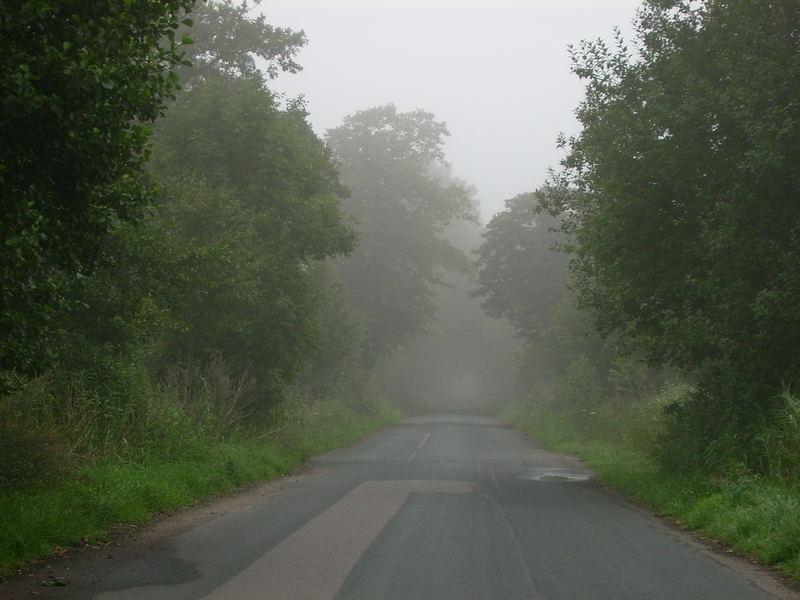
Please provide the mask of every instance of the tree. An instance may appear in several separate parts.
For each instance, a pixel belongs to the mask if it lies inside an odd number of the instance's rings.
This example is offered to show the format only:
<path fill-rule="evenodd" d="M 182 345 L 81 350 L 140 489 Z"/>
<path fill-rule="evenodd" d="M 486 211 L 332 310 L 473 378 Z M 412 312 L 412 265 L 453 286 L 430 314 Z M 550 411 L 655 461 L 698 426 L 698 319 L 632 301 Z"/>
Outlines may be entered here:
<path fill-rule="evenodd" d="M 414 336 L 383 371 L 385 375 L 384 389 L 388 391 L 394 403 L 411 413 L 426 410 L 499 410 L 504 404 L 518 397 L 519 370 L 516 358 L 523 347 L 507 320 L 489 317 L 470 291 L 475 285 L 476 271 L 472 268 L 466 272 L 449 272 L 442 274 L 446 284 L 434 287 L 436 313 L 424 331 Z M 468 256 L 474 256 L 480 246 L 482 226 L 475 220 L 453 220 L 443 231 L 444 237 Z"/>
<path fill-rule="evenodd" d="M 560 222 L 547 214 L 535 212 L 538 200 L 535 192 L 520 195 L 506 201 L 506 209 L 493 217 L 485 229 L 478 259 L 478 285 L 473 294 L 483 298 L 481 306 L 491 317 L 507 317 L 519 335 L 529 342 L 535 341 L 549 323 L 554 308 L 566 291 L 567 277 L 567 261 L 565 255 L 557 251 L 556 245 L 564 239 L 557 231 Z"/>
<path fill-rule="evenodd" d="M 0 61 L 0 199 L 0 244 L 3 248 L 0 275 L 0 372 L 27 372 L 42 364 L 49 351 L 47 323 L 64 306 L 64 293 L 75 279 L 89 274 L 95 266 L 101 241 L 118 221 L 135 218 L 148 198 L 148 190 L 139 177 L 149 131 L 145 125 L 159 117 L 178 80 L 170 70 L 182 60 L 182 41 L 174 36 L 182 18 L 194 5 L 194 0 L 168 0 L 157 2 L 117 0 L 52 2 L 41 0 L 23 2 L 6 0 L 0 8 L 0 37 L 4 40 Z"/>
<path fill-rule="evenodd" d="M 800 185 L 800 63 L 797 59 L 800 6 L 792 2 L 712 0 L 693 2 L 650 0 L 640 12 L 636 52 L 631 53 L 620 39 L 615 50 L 600 42 L 585 42 L 573 51 L 573 71 L 586 81 L 586 95 L 577 113 L 583 127 L 581 134 L 565 143 L 569 153 L 555 182 L 562 193 L 549 196 L 542 205 L 562 215 L 576 251 L 572 263 L 580 304 L 592 312 L 601 331 L 618 336 L 659 364 L 674 364 L 698 377 L 700 388 L 692 406 L 674 409 L 696 425 L 698 449 L 727 432 L 735 432 L 746 448 L 748 435 L 767 414 L 776 390 L 783 385 L 800 383 L 800 304 L 800 205 L 796 199 Z"/>
<path fill-rule="evenodd" d="M 298 380 L 299 386 L 309 400 L 338 400 L 347 405 L 362 410 L 374 405 L 375 399 L 367 394 L 371 376 L 363 367 L 361 355 L 364 341 L 364 331 L 363 316 L 348 300 L 344 286 L 332 263 L 326 262 L 315 265 L 313 274 L 317 312 L 317 333 L 313 350 Z"/>
<path fill-rule="evenodd" d="M 178 70 L 184 85 L 200 80 L 211 74 L 225 73 L 236 76 L 250 76 L 261 74 L 272 80 L 280 72 L 297 73 L 302 67 L 294 60 L 294 56 L 307 41 L 303 32 L 274 26 L 266 22 L 265 15 L 252 16 L 248 15 L 250 8 L 245 0 L 237 4 L 230 0 L 217 0 L 200 4 L 193 12 L 191 22 L 184 25 L 181 33 L 191 36 L 193 44 L 187 47 L 186 56 L 191 65 L 185 65 Z M 261 64 L 257 66 L 255 58 L 261 59 Z"/>
<path fill-rule="evenodd" d="M 342 181 L 350 190 L 350 196 L 344 203 L 345 210 L 359 222 L 360 243 L 350 258 L 340 262 L 339 267 L 353 302 L 366 316 L 366 357 L 368 363 L 390 353 L 423 328 L 435 311 L 433 286 L 441 283 L 441 269 L 466 268 L 466 257 L 441 235 L 444 226 L 456 217 L 470 217 L 472 201 L 469 189 L 446 176 L 437 175 L 435 168 L 444 164 L 443 145 L 447 127 L 425 111 L 399 112 L 393 104 L 358 112 L 346 118 L 341 126 L 329 131 L 326 138 L 341 171 Z"/>
<path fill-rule="evenodd" d="M 317 262 L 350 251 L 356 235 L 340 209 L 341 185 L 326 148 L 307 123 L 305 109 L 298 100 L 285 105 L 268 90 L 265 76 L 255 70 L 251 55 L 270 47 L 276 56 L 292 57 L 298 37 L 283 29 L 274 39 L 262 39 L 255 34 L 273 35 L 261 18 L 249 20 L 243 6 L 213 1 L 193 15 L 200 28 L 194 54 L 203 75 L 182 75 L 187 84 L 156 125 L 146 175 L 159 185 L 150 212 L 134 226 L 120 226 L 104 242 L 102 267 L 75 287 L 75 308 L 63 317 L 63 329 L 73 332 L 63 340 L 72 370 L 92 370 L 104 355 L 134 357 L 137 364 L 145 364 L 158 376 L 180 367 L 184 400 L 201 384 L 197 374 L 210 365 L 224 365 L 230 376 L 255 375 L 261 407 L 279 398 L 313 350 L 318 334 Z M 231 46 L 228 31 L 243 32 L 244 37 Z"/>
<path fill-rule="evenodd" d="M 549 385 L 562 376 L 571 366 L 581 361 L 599 373 L 609 370 L 613 350 L 605 346 L 574 305 L 574 298 L 569 288 L 568 258 L 564 250 L 566 239 L 560 229 L 561 219 L 537 210 L 537 206 L 551 191 L 545 188 L 532 193 L 521 194 L 506 201 L 506 209 L 496 214 L 486 226 L 477 259 L 478 270 L 477 287 L 470 293 L 483 299 L 480 307 L 493 318 L 507 318 L 516 333 L 526 344 L 522 368 L 524 378 L 533 386 Z"/>
<path fill-rule="evenodd" d="M 184 324 L 168 338 L 172 356 L 188 366 L 219 353 L 234 367 L 253 366 L 264 390 L 277 393 L 294 377 L 313 348 L 316 334 L 316 297 L 312 272 L 315 262 L 351 251 L 356 235 L 340 209 L 341 186 L 327 150 L 308 125 L 303 107 L 295 103 L 282 110 L 259 76 L 241 76 L 219 73 L 197 82 L 181 94 L 154 134 L 151 173 L 164 183 L 163 230 L 178 241 L 169 286 L 161 291 L 176 319 Z"/>

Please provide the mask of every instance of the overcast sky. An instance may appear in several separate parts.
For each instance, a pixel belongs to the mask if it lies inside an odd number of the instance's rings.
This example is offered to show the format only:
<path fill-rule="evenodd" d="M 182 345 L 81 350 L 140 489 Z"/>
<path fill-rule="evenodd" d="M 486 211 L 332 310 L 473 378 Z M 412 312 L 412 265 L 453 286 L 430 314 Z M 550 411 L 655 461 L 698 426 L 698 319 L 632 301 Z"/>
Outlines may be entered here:
<path fill-rule="evenodd" d="M 310 43 L 297 57 L 304 70 L 297 75 L 281 75 L 271 87 L 290 96 L 305 95 L 313 126 L 320 135 L 341 123 L 343 117 L 363 109 L 394 102 L 402 112 L 421 107 L 447 123 L 451 135 L 445 149 L 455 174 L 477 188 L 484 220 L 503 208 L 504 199 L 535 189 L 545 181 L 548 167 L 556 166 L 562 155 L 554 145 L 559 132 L 575 133 L 578 127 L 573 112 L 582 97 L 582 84 L 570 71 L 567 44 L 598 37 L 610 38 L 616 25 L 629 37 L 638 0 L 265 0 L 258 7 L 273 25 L 305 30 Z"/>

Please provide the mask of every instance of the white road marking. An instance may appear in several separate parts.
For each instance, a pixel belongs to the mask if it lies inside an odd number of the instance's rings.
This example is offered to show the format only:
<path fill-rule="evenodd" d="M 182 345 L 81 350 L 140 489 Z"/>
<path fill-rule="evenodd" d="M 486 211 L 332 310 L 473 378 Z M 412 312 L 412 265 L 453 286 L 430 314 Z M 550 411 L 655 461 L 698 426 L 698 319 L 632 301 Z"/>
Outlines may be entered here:
<path fill-rule="evenodd" d="M 418 446 L 408 457 L 408 462 L 412 462 L 417 454 L 423 447 L 431 436 L 431 432 L 427 432 L 423 437 Z"/>
<path fill-rule="evenodd" d="M 495 475 L 494 470 L 490 469 L 489 471 L 492 483 L 496 493 L 498 494 L 500 493 L 500 489 Z"/>
<path fill-rule="evenodd" d="M 364 552 L 412 493 L 469 493 L 475 491 L 473 482 L 426 480 L 402 480 L 398 481 L 368 481 L 361 484 L 328 509 L 316 517 L 207 596 L 204 600 L 331 600 Z"/>

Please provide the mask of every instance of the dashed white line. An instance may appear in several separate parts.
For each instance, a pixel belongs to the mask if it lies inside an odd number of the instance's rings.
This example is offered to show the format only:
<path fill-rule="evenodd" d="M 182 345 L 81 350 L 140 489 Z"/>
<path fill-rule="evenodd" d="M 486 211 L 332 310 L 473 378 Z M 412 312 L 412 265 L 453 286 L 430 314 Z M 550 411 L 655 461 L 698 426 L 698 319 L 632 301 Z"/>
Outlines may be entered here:
<path fill-rule="evenodd" d="M 411 462 L 415 458 L 417 454 L 423 447 L 431 436 L 431 432 L 427 432 L 423 437 L 420 442 L 417 448 L 410 454 L 408 458 L 408 462 Z"/>

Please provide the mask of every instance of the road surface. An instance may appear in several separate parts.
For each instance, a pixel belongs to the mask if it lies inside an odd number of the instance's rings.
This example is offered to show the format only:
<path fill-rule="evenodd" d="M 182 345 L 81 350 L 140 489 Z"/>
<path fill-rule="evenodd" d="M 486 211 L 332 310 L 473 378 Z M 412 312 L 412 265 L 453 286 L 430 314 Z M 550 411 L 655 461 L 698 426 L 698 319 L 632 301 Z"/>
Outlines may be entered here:
<path fill-rule="evenodd" d="M 421 600 L 528 600 L 761 600 L 798 597 L 761 570 L 712 551 L 632 505 L 594 481 L 589 471 L 574 459 L 535 448 L 525 437 L 488 417 L 464 415 L 435 415 L 410 419 L 355 446 L 315 459 L 305 473 L 179 514 L 118 547 L 51 566 L 57 576 L 72 580 L 70 586 L 32 588 L 19 598 L 61 598 L 69 600 Z"/>

